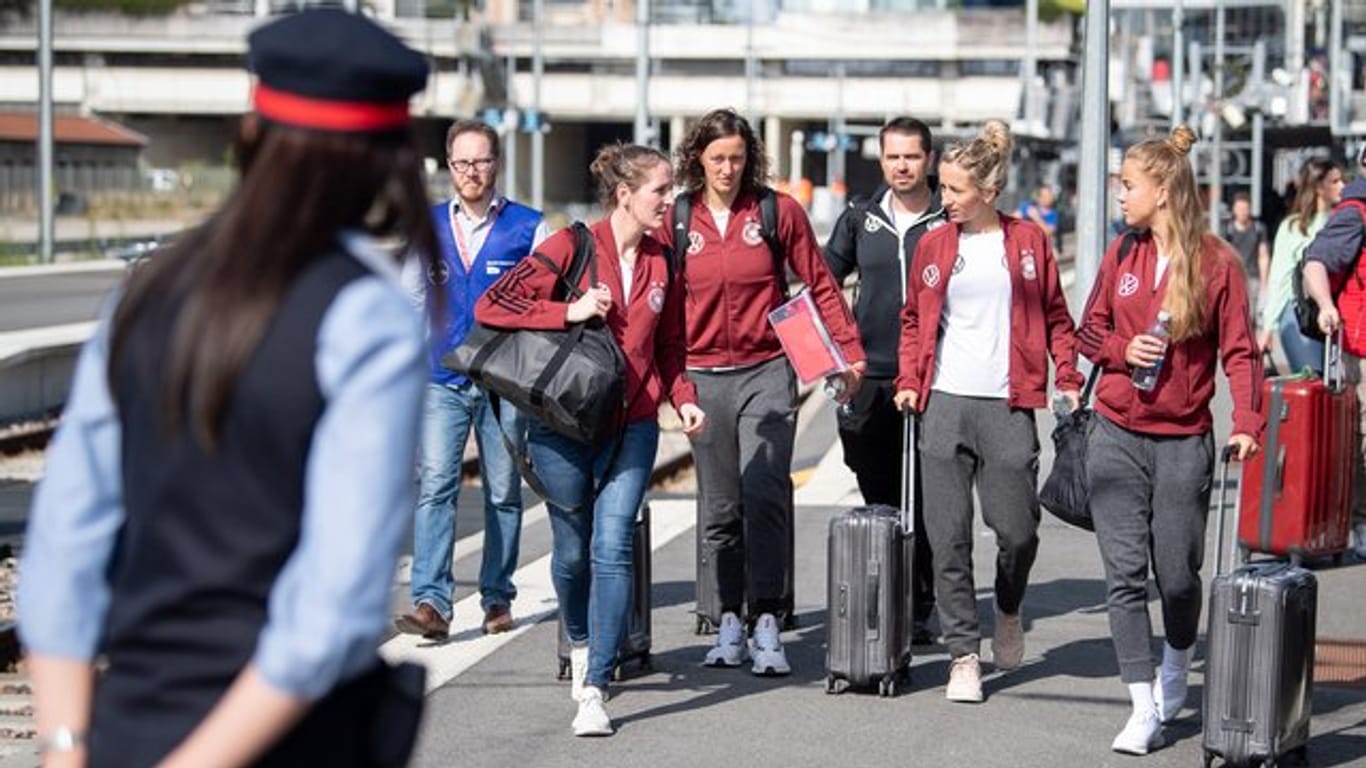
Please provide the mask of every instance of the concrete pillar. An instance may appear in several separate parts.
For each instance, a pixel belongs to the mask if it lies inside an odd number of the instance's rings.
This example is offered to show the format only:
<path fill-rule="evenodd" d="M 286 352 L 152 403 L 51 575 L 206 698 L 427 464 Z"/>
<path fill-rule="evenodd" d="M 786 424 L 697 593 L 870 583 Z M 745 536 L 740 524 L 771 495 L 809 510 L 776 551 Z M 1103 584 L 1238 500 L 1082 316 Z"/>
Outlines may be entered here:
<path fill-rule="evenodd" d="M 670 146 L 668 150 L 671 155 L 675 152 L 680 144 L 681 144 L 687 130 L 687 121 L 685 117 L 676 115 L 670 118 Z"/>
<path fill-rule="evenodd" d="M 773 177 L 779 179 L 787 177 L 787 154 L 785 150 L 789 139 L 782 130 L 782 121 L 776 116 L 768 116 L 763 119 L 762 134 L 763 141 L 769 160 L 769 168 Z"/>

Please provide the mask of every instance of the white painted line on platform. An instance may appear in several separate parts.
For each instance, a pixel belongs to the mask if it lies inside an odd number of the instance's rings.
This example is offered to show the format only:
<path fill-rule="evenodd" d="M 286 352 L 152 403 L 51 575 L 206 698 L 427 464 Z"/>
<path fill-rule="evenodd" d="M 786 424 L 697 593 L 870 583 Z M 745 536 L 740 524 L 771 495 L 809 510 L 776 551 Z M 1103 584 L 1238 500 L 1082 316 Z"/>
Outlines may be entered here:
<path fill-rule="evenodd" d="M 842 442 L 837 438 L 820 461 L 813 475 L 795 491 L 795 503 L 799 506 L 811 505 L 820 506 L 857 506 L 863 503 L 855 475 L 844 462 Z"/>
<path fill-rule="evenodd" d="M 527 631 L 538 622 L 554 615 L 558 605 L 550 578 L 550 554 L 518 569 L 514 576 L 518 591 L 517 608 L 517 626 L 511 631 L 495 635 L 483 635 L 479 626 L 482 617 L 479 594 L 474 594 L 458 602 L 453 611 L 456 623 L 469 616 L 468 628 L 458 631 L 445 642 L 427 640 L 414 635 L 397 635 L 380 648 L 381 655 L 390 662 L 407 661 L 423 664 L 428 669 L 427 689 L 429 693 L 449 682 Z M 651 549 L 657 550 L 679 535 L 692 528 L 695 520 L 695 504 L 690 500 L 651 501 Z"/>
<path fill-rule="evenodd" d="M 90 260 L 48 265 L 41 265 L 10 267 L 0 268 L 0 279 L 91 272 L 121 272 L 126 270 L 128 263 L 120 259 L 105 259 L 101 260 Z"/>
<path fill-rule="evenodd" d="M 75 347 L 85 343 L 94 333 L 97 325 L 95 321 L 84 322 L 13 331 L 0 332 L 0 364 L 17 361 L 21 358 L 25 358 L 33 351 L 61 347 Z"/>
<path fill-rule="evenodd" d="M 464 555 L 473 552 L 481 552 L 484 546 L 485 528 L 457 540 L 453 546 L 452 563 Z M 521 531 L 549 517 L 545 503 L 539 503 L 523 512 Z M 397 585 L 407 585 L 411 583 L 411 569 L 412 555 L 405 554 L 400 558 L 396 580 Z M 461 486 L 461 493 L 471 492 L 471 488 L 477 490 L 482 500 L 483 489 L 479 486 Z M 483 509 L 479 508 L 478 512 L 482 515 Z"/>

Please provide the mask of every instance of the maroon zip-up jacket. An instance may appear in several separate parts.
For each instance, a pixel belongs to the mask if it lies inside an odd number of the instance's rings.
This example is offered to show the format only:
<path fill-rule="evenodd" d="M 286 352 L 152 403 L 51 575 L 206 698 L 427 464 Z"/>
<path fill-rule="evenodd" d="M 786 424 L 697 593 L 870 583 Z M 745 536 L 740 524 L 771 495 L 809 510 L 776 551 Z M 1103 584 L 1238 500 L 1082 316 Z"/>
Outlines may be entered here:
<path fill-rule="evenodd" d="M 1137 234 L 1133 248 L 1122 264 L 1116 264 L 1119 238 L 1107 248 L 1077 335 L 1082 354 L 1103 368 L 1095 393 L 1095 408 L 1107 418 L 1130 431 L 1158 435 L 1196 435 L 1211 430 L 1213 419 L 1209 404 L 1215 393 L 1215 374 L 1220 358 L 1229 381 L 1233 403 L 1233 432 L 1249 435 L 1260 442 L 1266 421 L 1260 413 L 1263 370 L 1252 327 L 1244 275 L 1238 257 L 1228 244 L 1208 233 L 1203 240 L 1207 328 L 1203 334 L 1170 345 L 1154 391 L 1138 391 L 1131 383 L 1132 369 L 1124 358 L 1130 339 L 1149 330 L 1161 309 L 1171 271 L 1165 271 L 1160 283 L 1155 284 L 1158 255 L 1151 233 Z"/>
<path fill-rule="evenodd" d="M 1061 390 L 1080 390 L 1085 381 L 1076 368 L 1077 353 L 1074 329 L 1048 236 L 1035 223 L 999 213 L 1011 282 L 1011 333 L 1008 405 L 1019 408 L 1039 408 L 1047 406 L 1048 363 L 1050 356 L 1056 369 L 1057 387 Z M 897 389 L 919 392 L 918 409 L 924 410 L 934 378 L 939 324 L 958 252 L 960 226 L 952 221 L 924 235 L 918 244 L 907 277 L 907 301 L 902 311 Z"/>
<path fill-rule="evenodd" d="M 669 264 L 660 243 L 648 235 L 641 237 L 634 266 L 630 301 L 623 301 L 623 284 L 618 251 L 608 219 L 591 225 L 597 261 L 598 279 L 609 287 L 614 301 L 605 321 L 624 354 L 627 366 L 625 395 L 628 403 L 627 422 L 657 419 L 659 403 L 666 394 L 675 407 L 697 402 L 696 389 L 686 375 L 682 286 L 669 276 Z M 474 307 L 477 321 L 496 327 L 553 330 L 566 328 L 567 303 L 549 300 L 558 278 L 539 259 L 523 259 L 483 294 Z M 546 239 L 536 251 L 566 272 L 572 259 L 574 247 L 572 231 L 568 227 Z M 587 290 L 591 272 L 585 268 L 579 287 Z"/>
<path fill-rule="evenodd" d="M 785 274 L 779 274 L 775 259 L 762 238 L 760 207 L 754 193 L 740 193 L 732 204 L 726 232 L 719 233 L 700 193 L 695 193 L 689 230 L 691 242 L 685 261 L 683 282 L 686 288 L 687 366 L 697 368 L 743 367 L 765 362 L 783 354 L 782 347 L 766 316 L 784 302 Z M 808 286 L 823 322 L 849 364 L 865 362 L 866 356 L 852 314 L 827 266 L 806 213 L 791 196 L 774 191 L 777 204 L 777 238 L 783 245 L 785 261 Z M 673 233 L 667 225 L 654 234 L 668 248 L 673 248 Z M 672 222 L 672 205 L 664 221 Z"/>

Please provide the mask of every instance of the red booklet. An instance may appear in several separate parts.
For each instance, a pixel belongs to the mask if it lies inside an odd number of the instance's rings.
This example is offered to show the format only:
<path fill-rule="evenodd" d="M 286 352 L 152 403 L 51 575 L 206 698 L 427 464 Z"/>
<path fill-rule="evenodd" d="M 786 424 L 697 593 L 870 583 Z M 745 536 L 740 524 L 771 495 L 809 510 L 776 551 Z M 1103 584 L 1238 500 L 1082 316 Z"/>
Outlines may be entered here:
<path fill-rule="evenodd" d="M 805 384 L 846 370 L 848 365 L 839 346 L 834 342 L 819 313 L 808 289 L 804 289 L 795 296 L 768 314 L 768 318 L 776 333 L 788 358 L 801 382 Z"/>

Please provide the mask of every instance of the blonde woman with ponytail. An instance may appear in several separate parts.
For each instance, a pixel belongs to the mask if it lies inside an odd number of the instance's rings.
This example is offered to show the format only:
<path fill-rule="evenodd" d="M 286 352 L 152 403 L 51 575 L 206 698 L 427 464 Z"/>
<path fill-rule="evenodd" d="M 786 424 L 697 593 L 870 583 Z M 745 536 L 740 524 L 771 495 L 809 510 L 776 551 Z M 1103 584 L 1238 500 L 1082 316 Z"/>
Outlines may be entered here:
<path fill-rule="evenodd" d="M 907 300 L 902 312 L 896 406 L 922 412 L 920 456 L 923 495 L 936 501 L 925 509 L 924 527 L 933 555 L 936 598 L 943 638 L 952 659 L 945 697 L 953 702 L 982 702 L 980 636 L 972 562 L 974 484 L 980 496 L 983 520 L 996 534 L 995 618 L 991 657 L 997 670 L 1015 669 L 1023 659 L 1024 639 L 1021 605 L 1038 545 L 1038 437 L 1033 410 L 1046 406 L 1050 357 L 1058 388 L 1075 409 L 1083 379 L 1077 371 L 1074 330 L 1047 233 L 1035 223 L 999 212 L 994 206 L 1006 181 L 1012 143 L 1005 124 L 990 120 L 973 140 L 946 148 L 939 167 L 940 195 L 950 222 L 924 235 L 917 244 L 907 281 Z"/>
<path fill-rule="evenodd" d="M 1134 712 L 1111 746 L 1118 753 L 1145 754 L 1163 743 L 1161 725 L 1174 719 L 1185 704 L 1189 664 L 1197 634 L 1202 601 L 1200 569 L 1204 554 L 1205 526 L 1215 455 L 1210 406 L 1220 360 L 1229 379 L 1234 407 L 1231 445 L 1240 461 L 1255 453 L 1265 424 L 1259 413 L 1262 366 L 1251 323 L 1246 280 L 1237 255 L 1227 243 L 1208 233 L 1188 155 L 1196 136 L 1180 125 L 1167 138 L 1145 140 L 1127 150 L 1121 172 L 1120 201 L 1126 224 L 1134 231 L 1132 247 L 1120 262 L 1118 240 L 1106 252 L 1078 331 L 1081 352 L 1101 368 L 1087 453 L 1087 468 L 1097 540 L 1106 571 L 1109 620 L 1122 680 L 1128 686 Z M 1147 577 L 1150 567 L 1156 578 L 1166 636 L 1160 669 L 1150 652 L 1151 625 L 1147 609 Z M 1155 387 L 1148 391 L 1133 386 L 1134 371 L 1160 364 Z M 1149 333 L 1161 310 L 1170 316 L 1168 341 Z"/>

